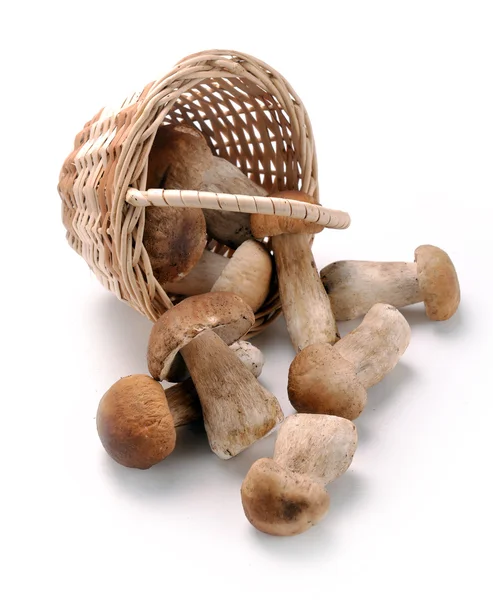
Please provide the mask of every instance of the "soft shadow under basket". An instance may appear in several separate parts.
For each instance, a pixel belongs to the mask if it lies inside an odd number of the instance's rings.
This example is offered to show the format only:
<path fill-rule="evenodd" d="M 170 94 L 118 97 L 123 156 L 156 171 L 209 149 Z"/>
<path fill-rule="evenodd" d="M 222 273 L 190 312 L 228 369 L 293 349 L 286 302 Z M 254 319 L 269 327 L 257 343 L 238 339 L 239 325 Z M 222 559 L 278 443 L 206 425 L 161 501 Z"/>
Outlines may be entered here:
<path fill-rule="evenodd" d="M 205 137 L 213 153 L 235 164 L 250 178 L 271 193 L 287 189 L 304 191 L 318 200 L 317 162 L 311 125 L 306 111 L 300 99 L 285 79 L 272 68 L 256 58 L 234 51 L 211 50 L 192 55 L 179 62 L 168 75 L 147 85 L 143 91 L 130 97 L 116 110 L 104 108 L 95 115 L 75 138 L 74 149 L 65 161 L 61 171 L 58 190 L 63 202 L 63 219 L 69 243 L 85 260 L 104 286 L 153 321 L 182 298 L 167 294 L 154 277 L 146 250 L 142 243 L 146 206 L 189 206 L 220 210 L 283 215 L 318 223 L 330 228 L 345 228 L 349 223 L 348 214 L 316 205 L 276 198 L 170 190 L 145 190 L 148 157 L 158 126 L 167 123 L 186 123 L 199 129 Z M 260 332 L 280 314 L 281 306 L 275 281 L 270 294 L 256 315 L 256 323 L 249 333 L 250 337 Z M 210 250 L 231 256 L 233 251 L 212 239 L 207 246 Z"/>

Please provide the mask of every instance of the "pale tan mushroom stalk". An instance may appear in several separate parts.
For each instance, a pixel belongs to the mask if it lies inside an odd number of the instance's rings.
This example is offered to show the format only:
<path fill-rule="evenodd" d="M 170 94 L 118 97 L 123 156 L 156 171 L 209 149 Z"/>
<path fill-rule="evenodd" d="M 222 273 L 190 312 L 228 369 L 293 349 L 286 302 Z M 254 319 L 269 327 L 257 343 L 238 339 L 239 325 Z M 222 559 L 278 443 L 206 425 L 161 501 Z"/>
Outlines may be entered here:
<path fill-rule="evenodd" d="M 226 346 L 244 336 L 255 321 L 253 311 L 239 296 L 228 292 L 213 292 L 199 296 L 194 296 L 186 299 L 162 315 L 154 325 L 149 339 L 148 364 L 151 375 L 157 379 L 169 379 L 178 351 L 182 354 L 198 393 L 203 413 L 205 427 L 211 448 L 219 457 L 226 459 L 236 455 L 272 430 L 284 418 L 278 400 L 260 385 L 255 377 L 242 363 L 239 357 Z"/>
<path fill-rule="evenodd" d="M 148 169 L 148 188 L 161 188 L 181 190 L 197 190 L 211 192 L 267 196 L 266 190 L 248 178 L 239 168 L 222 158 L 213 155 L 205 138 L 199 130 L 188 125 L 163 125 L 158 130 L 149 156 Z M 199 211 L 205 220 L 208 234 L 218 241 L 232 248 L 236 248 L 248 239 L 253 239 L 250 227 L 249 214 L 212 210 Z M 159 214 L 164 219 L 169 208 L 158 208 Z M 198 211 L 199 209 L 184 209 Z"/>
<path fill-rule="evenodd" d="M 232 291 L 249 304 L 254 312 L 262 306 L 269 292 L 272 273 L 272 261 L 269 254 L 262 245 L 253 240 L 246 240 L 229 259 L 216 253 L 206 250 L 193 270 L 184 278 L 179 281 L 163 285 L 164 289 L 172 293 L 189 296 L 197 295 L 213 291 Z"/>
<path fill-rule="evenodd" d="M 248 178 L 240 169 L 223 158 L 213 157 L 212 165 L 203 175 L 203 181 L 199 190 L 204 191 L 220 193 L 241 194 L 255 196 L 267 196 L 266 190 L 262 187 Z M 253 238 L 250 226 L 250 215 L 244 213 L 221 211 L 207 209 L 203 211 L 205 218 L 208 232 L 213 238 L 230 247 L 237 248 L 245 241 Z"/>
<path fill-rule="evenodd" d="M 328 344 L 314 344 L 306 348 L 296 356 L 290 367 L 288 379 L 288 393 L 290 401 L 294 408 L 301 412 L 316 413 L 336 415 L 351 420 L 357 418 L 364 408 L 367 400 L 367 389 L 381 381 L 394 367 L 410 342 L 410 326 L 403 316 L 395 307 L 384 304 L 376 304 L 369 311 L 359 326 L 332 347 Z"/>
<path fill-rule="evenodd" d="M 457 311 L 460 300 L 460 288 L 455 268 L 449 256 L 442 249 L 429 245 L 424 245 L 415 249 L 415 263 L 397 262 L 339 261 L 326 266 L 321 272 L 321 279 L 330 298 L 336 320 L 349 320 L 366 313 L 373 304 L 382 302 L 390 304 L 398 308 L 424 301 L 427 316 L 432 320 L 447 320 Z"/>
<path fill-rule="evenodd" d="M 357 445 L 357 433 L 354 424 L 337 416 L 297 414 L 288 417 L 280 427 L 278 437 L 276 441 L 273 459 L 264 458 L 256 461 L 247 474 L 241 488 L 242 503 L 246 517 L 254 527 L 265 533 L 280 536 L 296 535 L 304 532 L 324 518 L 328 510 L 330 501 L 325 486 L 344 473 L 350 465 Z"/>
<path fill-rule="evenodd" d="M 333 314 L 330 301 L 321 282 L 310 246 L 310 234 L 321 231 L 322 227 L 299 220 L 260 214 L 251 216 L 252 231 L 256 238 L 272 236 L 272 244 L 279 282 L 279 292 L 288 331 L 293 344 L 297 352 L 314 343 L 334 343 L 340 338 Z M 295 191 L 279 192 L 273 196 L 314 203 L 313 198 L 303 193 Z"/>
<path fill-rule="evenodd" d="M 202 410 L 197 392 L 192 379 L 188 379 L 183 382 L 173 385 L 165 390 L 168 406 L 174 422 L 175 427 L 183 426 L 203 418 Z M 229 347 L 253 375 L 258 378 L 262 371 L 264 363 L 264 357 L 261 351 L 248 341 L 240 341 L 234 343 Z"/>

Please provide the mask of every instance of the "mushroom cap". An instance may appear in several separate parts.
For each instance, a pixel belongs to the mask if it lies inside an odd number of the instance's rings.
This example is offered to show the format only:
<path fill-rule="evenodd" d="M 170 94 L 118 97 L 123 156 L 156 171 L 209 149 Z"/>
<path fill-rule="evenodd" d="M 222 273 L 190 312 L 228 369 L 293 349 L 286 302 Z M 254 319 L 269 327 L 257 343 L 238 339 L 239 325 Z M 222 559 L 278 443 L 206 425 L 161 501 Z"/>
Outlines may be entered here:
<path fill-rule="evenodd" d="M 176 362 L 183 364 L 178 360 L 178 351 L 203 332 L 213 330 L 228 346 L 237 341 L 253 326 L 255 319 L 252 309 L 237 295 L 229 292 L 211 292 L 204 294 L 190 297 L 184 300 L 162 315 L 152 328 L 149 340 L 147 357 L 149 372 L 155 379 L 173 381 L 178 379 Z"/>
<path fill-rule="evenodd" d="M 179 280 L 186 276 L 199 261 L 204 251 L 207 241 L 205 218 L 200 208 L 152 207 L 147 207 L 145 211 L 145 220 L 143 240 L 152 267 L 160 283 Z"/>
<path fill-rule="evenodd" d="M 415 251 L 415 260 L 417 265 L 418 283 L 423 296 L 427 316 L 432 320 L 440 321 L 449 319 L 457 310 L 460 300 L 460 286 L 455 268 L 448 254 L 441 249 L 432 245 L 421 245 Z"/>
<path fill-rule="evenodd" d="M 318 343 L 306 347 L 296 356 L 290 366 L 288 380 L 288 394 L 290 402 L 298 412 L 333 415 L 351 420 L 357 418 L 366 405 L 367 395 L 366 389 L 358 380 L 353 364 L 345 359 L 330 344 Z"/>
<path fill-rule="evenodd" d="M 152 268 L 157 272 L 159 282 L 175 281 L 184 277 L 200 259 L 206 245 L 206 224 L 204 214 L 200 208 L 163 207 L 150 207 L 146 209 L 143 242 L 149 256 Z M 147 188 L 188 189 L 199 189 L 204 171 L 209 168 L 212 162 L 212 154 L 203 135 L 196 128 L 186 125 L 166 125 L 158 128 L 148 159 Z"/>
<path fill-rule="evenodd" d="M 98 409 L 96 420 L 98 433 L 103 446 L 109 455 L 117 462 L 128 467 L 146 469 L 163 460 L 173 451 L 176 441 L 176 432 L 164 390 L 160 384 L 147 375 L 132 375 L 121 379 L 111 386 L 101 399 Z"/>
<path fill-rule="evenodd" d="M 357 445 L 357 431 L 355 426 L 350 420 L 331 415 L 297 413 L 287 417 L 280 427 L 276 441 L 273 459 L 280 465 L 289 470 L 303 475 L 308 475 L 325 486 L 346 472 L 352 461 Z"/>
<path fill-rule="evenodd" d="M 284 233 L 291 234 L 313 234 L 318 233 L 323 230 L 323 226 L 302 220 L 284 216 L 280 216 L 261 214 L 252 214 L 250 221 L 252 233 L 256 239 L 261 239 L 267 236 L 276 236 Z M 291 199 L 312 204 L 317 204 L 316 200 L 304 192 L 287 190 L 271 194 L 271 197 Z"/>
<path fill-rule="evenodd" d="M 255 312 L 261 307 L 269 292 L 273 268 L 270 255 L 261 244 L 253 240 L 247 240 L 240 245 L 226 265 L 211 291 L 235 291 Z"/>
<path fill-rule="evenodd" d="M 197 129 L 191 126 L 183 124 L 161 125 L 157 131 L 148 157 L 147 188 L 160 188 L 184 190 L 200 190 L 204 173 L 211 167 L 213 160 L 213 155 L 202 133 Z"/>
<path fill-rule="evenodd" d="M 329 496 L 324 487 L 314 480 L 284 468 L 271 459 L 263 458 L 254 463 L 245 477 L 241 489 L 241 496 L 243 508 L 247 518 L 254 527 L 260 531 L 273 535 L 284 536 L 300 534 L 319 522 L 327 513 L 330 501 Z"/>

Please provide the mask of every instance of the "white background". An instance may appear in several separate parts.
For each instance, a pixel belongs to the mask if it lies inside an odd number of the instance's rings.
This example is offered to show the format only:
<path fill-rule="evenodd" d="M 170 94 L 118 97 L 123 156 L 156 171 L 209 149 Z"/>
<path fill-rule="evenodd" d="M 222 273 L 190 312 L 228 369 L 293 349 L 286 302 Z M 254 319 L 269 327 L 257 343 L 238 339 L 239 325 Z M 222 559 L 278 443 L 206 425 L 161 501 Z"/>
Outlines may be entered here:
<path fill-rule="evenodd" d="M 0 145 L 2 171 L 1 282 L 2 345 L 1 428 L 2 461 L 0 594 L 1 598 L 100 599 L 192 597 L 237 598 L 491 598 L 491 424 L 492 292 L 493 31 L 492 6 L 488 1 L 258 2 L 86 2 L 17 3 L 4 11 L 2 33 L 2 118 Z M 412 325 L 412 343 L 396 370 L 370 392 L 367 410 L 357 421 L 360 443 L 350 472 L 329 487 L 333 504 L 325 522 L 295 538 L 272 538 L 254 531 L 243 515 L 238 491 L 253 460 L 272 453 L 274 435 L 227 463 L 213 456 L 200 430 L 180 431 L 178 448 L 166 461 L 146 472 L 122 468 L 105 456 L 96 433 L 95 414 L 101 394 L 121 376 L 146 371 L 145 353 L 150 323 L 102 289 L 83 261 L 66 245 L 56 188 L 59 170 L 77 132 L 103 105 L 114 104 L 164 73 L 184 55 L 211 47 L 243 50 L 268 62 L 288 79 L 307 105 L 316 136 L 322 204 L 349 211 L 354 222 L 348 231 L 325 231 L 315 240 L 314 253 L 318 267 L 339 259 L 412 260 L 415 246 L 428 242 L 448 250 L 458 270 L 464 296 L 458 314 L 447 323 L 429 323 L 420 305 L 403 312 Z M 287 413 L 292 412 L 286 394 L 287 372 L 293 353 L 281 319 L 256 341 L 268 361 L 260 381 L 277 395 Z M 344 324 L 344 334 L 358 323 Z"/>

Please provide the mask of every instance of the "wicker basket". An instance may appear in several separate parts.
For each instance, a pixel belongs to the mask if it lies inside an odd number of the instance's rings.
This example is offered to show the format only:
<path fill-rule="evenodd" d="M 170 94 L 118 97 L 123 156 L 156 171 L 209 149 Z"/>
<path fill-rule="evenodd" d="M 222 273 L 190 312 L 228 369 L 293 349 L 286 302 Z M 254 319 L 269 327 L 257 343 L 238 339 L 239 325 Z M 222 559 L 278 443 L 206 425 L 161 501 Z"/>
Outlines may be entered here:
<path fill-rule="evenodd" d="M 190 206 L 221 210 L 286 215 L 319 223 L 330 228 L 346 228 L 349 223 L 348 214 L 305 203 L 275 198 L 232 195 L 192 191 L 145 190 L 148 157 L 157 129 L 162 124 L 184 122 L 199 128 L 215 154 L 237 165 L 244 173 L 271 193 L 277 190 L 298 189 L 318 198 L 317 164 L 313 136 L 308 116 L 300 99 L 282 76 L 266 64 L 248 55 L 232 51 L 211 50 L 192 55 L 179 62 L 168 75 L 147 85 L 142 92 L 129 98 L 116 110 L 102 108 L 75 138 L 74 149 L 65 161 L 61 171 L 58 190 L 63 202 L 63 219 L 69 243 L 86 261 L 104 286 L 153 321 L 181 298 L 167 295 L 154 277 L 147 253 L 142 243 L 146 206 Z M 256 315 L 256 323 L 249 335 L 257 334 L 280 314 L 280 303 L 275 282 L 268 298 Z M 210 239 L 209 249 L 230 256 L 233 251 Z"/>

